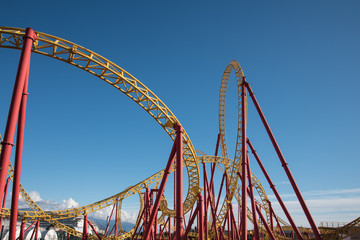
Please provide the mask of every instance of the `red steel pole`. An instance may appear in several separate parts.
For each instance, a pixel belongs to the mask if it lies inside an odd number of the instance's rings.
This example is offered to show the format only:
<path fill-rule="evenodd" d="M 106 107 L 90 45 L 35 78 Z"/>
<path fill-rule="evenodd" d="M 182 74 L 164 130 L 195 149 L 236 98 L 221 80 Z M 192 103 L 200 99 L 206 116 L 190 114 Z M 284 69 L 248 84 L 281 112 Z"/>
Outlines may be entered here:
<path fill-rule="evenodd" d="M 199 227 L 198 225 L 199 233 L 199 240 L 204 240 L 204 223 L 203 219 L 204 221 L 203 210 L 203 199 L 201 194 L 200 193 L 198 198 L 199 200 L 199 217 L 198 215 L 199 221 Z"/>
<path fill-rule="evenodd" d="M 30 229 L 36 222 L 35 220 L 29 227 L 25 229 L 25 233 L 30 230 Z"/>
<path fill-rule="evenodd" d="M 155 218 L 157 215 L 158 209 L 160 204 L 161 198 L 164 192 L 167 180 L 170 173 L 171 167 L 174 160 L 175 153 L 176 149 L 177 151 L 178 141 L 182 142 L 182 138 L 180 139 L 178 135 L 177 135 L 172 148 L 168 161 L 167 165 L 164 171 L 164 173 L 159 189 L 159 193 L 157 194 L 153 209 L 150 216 L 149 221 L 146 226 L 144 225 L 145 230 L 144 231 L 143 239 L 148 240 L 150 240 L 149 235 L 150 237 L 150 231 L 151 227 L 154 222 Z M 171 231 L 171 227 L 170 230 L 168 231 Z"/>
<path fill-rule="evenodd" d="M 30 240 L 32 240 L 35 235 L 35 232 L 37 232 L 37 225 L 39 221 L 36 221 L 32 223 L 31 226 L 30 226 L 25 230 L 25 234 L 28 230 L 29 228 L 30 230 L 30 227 L 34 225 L 35 223 L 35 225 L 32 232 Z M 36 238 L 34 239 L 36 240 Z"/>
<path fill-rule="evenodd" d="M 199 205 L 198 203 L 195 209 L 194 213 L 189 220 L 188 225 L 185 232 L 184 237 L 185 238 L 187 238 L 187 236 L 191 229 L 191 227 L 195 219 L 198 214 L 199 209 Z"/>
<path fill-rule="evenodd" d="M 17 144 L 15 156 L 15 162 L 14 175 L 12 195 L 11 209 L 10 220 L 9 239 L 16 239 L 16 231 L 18 211 L 19 189 L 20 184 L 21 170 L 22 161 L 23 145 L 24 138 L 25 122 L 26 111 L 28 83 L 28 75 L 26 78 L 23 91 L 23 95 L 21 103 L 18 123 L 17 138 L 16 144 Z"/>
<path fill-rule="evenodd" d="M 215 195 L 214 192 L 214 176 L 216 163 L 212 163 L 211 166 L 211 173 L 210 188 L 213 194 L 214 195 Z M 217 139 L 216 147 L 215 152 L 215 157 L 217 157 L 218 153 L 218 151 L 220 140 L 220 134 L 219 132 Z M 214 159 L 217 160 L 216 158 Z"/>
<path fill-rule="evenodd" d="M 217 212 L 219 203 L 220 201 L 221 194 L 225 179 L 227 176 L 225 172 L 223 175 L 223 176 L 220 186 L 219 193 L 215 208 L 215 212 Z"/>
<path fill-rule="evenodd" d="M 4 198 L 2 204 L 2 208 L 5 208 L 7 196 L 8 187 L 9 185 L 10 177 L 8 177 L 6 183 L 4 193 Z M 2 227 L 2 223 L 3 219 L 1 216 L 0 221 L 0 228 Z M 2 236 L 2 231 L 1 234 Z M 2 237 L 1 235 L 0 238 Z M 2 209 L 1 211 L 3 211 Z"/>
<path fill-rule="evenodd" d="M 269 226 L 268 226 L 266 221 L 263 215 L 262 216 L 261 210 L 257 203 L 255 203 L 256 210 L 258 213 L 259 217 L 263 224 L 269 235 L 272 240 L 276 240 L 275 236 L 274 235 Z M 250 190 L 248 186 L 247 191 L 249 194 L 250 196 Z M 238 171 L 237 173 L 240 177 L 241 178 L 242 176 Z"/>
<path fill-rule="evenodd" d="M 247 142 L 250 148 L 262 171 L 275 195 L 285 214 L 296 234 L 298 238 L 299 239 L 303 239 L 301 234 L 292 218 L 285 205 L 280 196 L 280 195 L 277 190 L 271 179 L 262 163 L 254 148 L 249 139 L 247 139 Z"/>
<path fill-rule="evenodd" d="M 272 215 L 275 219 L 280 230 L 280 232 L 285 238 L 285 234 L 282 228 L 276 215 L 273 209 L 270 201 L 268 200 L 271 217 Z M 272 229 L 274 232 L 274 229 L 272 225 Z"/>
<path fill-rule="evenodd" d="M 20 240 L 24 240 L 24 239 L 25 231 L 24 233 L 25 227 L 25 223 L 27 222 L 23 221 L 22 220 L 20 234 L 19 238 Z"/>
<path fill-rule="evenodd" d="M 241 94 L 242 104 L 242 110 L 241 108 L 242 114 L 242 187 L 241 185 L 242 193 L 242 209 L 241 222 L 242 226 L 241 229 L 242 233 L 241 236 L 242 240 L 247 240 L 247 186 L 246 178 L 247 174 L 247 159 L 246 155 L 247 151 L 246 144 L 246 118 L 247 120 L 246 111 L 246 107 L 245 103 L 246 99 L 246 78 L 244 77 L 243 76 L 241 88 L 242 92 Z"/>
<path fill-rule="evenodd" d="M 37 221 L 35 227 L 34 231 L 35 229 L 35 240 L 39 239 L 38 238 L 39 226 L 40 221 Z"/>
<path fill-rule="evenodd" d="M 108 231 L 109 226 L 113 213 L 114 210 L 116 205 L 115 206 L 115 203 L 113 207 L 109 218 L 107 224 L 105 231 L 104 236 L 106 236 Z"/>
<path fill-rule="evenodd" d="M 218 240 L 219 240 L 219 236 L 216 223 L 217 220 L 216 211 L 214 208 L 214 204 L 211 195 L 209 184 L 207 180 L 207 178 L 205 178 L 205 182 L 206 188 L 208 191 L 208 195 L 209 195 L 208 199 L 208 203 L 205 204 L 208 204 L 209 202 L 212 218 L 212 224 L 214 229 L 215 235 L 215 239 Z M 205 169 L 205 173 L 206 175 L 206 171 Z M 215 199 L 214 200 L 215 202 Z"/>
<path fill-rule="evenodd" d="M 230 205 L 230 210 L 231 216 L 233 227 L 234 235 L 234 239 L 240 239 L 239 232 L 237 228 L 236 223 L 235 217 L 233 211 L 233 207 L 231 203 Z"/>
<path fill-rule="evenodd" d="M 116 205 L 115 220 L 115 225 L 114 236 L 117 237 L 118 231 L 118 199 L 115 204 Z"/>
<path fill-rule="evenodd" d="M 260 209 L 258 205 L 256 203 L 256 208 L 259 215 L 260 219 L 263 223 L 263 224 L 269 235 L 272 240 L 276 240 L 276 239 L 273 232 L 271 230 L 269 226 L 268 226 L 266 221 L 263 215 L 262 214 Z"/>
<path fill-rule="evenodd" d="M 251 176 L 251 171 L 249 159 L 248 154 L 248 150 L 247 152 L 247 166 L 249 186 L 249 194 L 251 201 L 252 210 L 253 214 L 254 228 L 254 235 L 253 239 L 256 240 L 260 239 L 259 238 L 259 234 L 257 221 L 256 212 L 256 205 L 254 193 L 252 177 Z"/>
<path fill-rule="evenodd" d="M 177 124 L 175 126 L 175 131 L 176 129 L 177 136 L 179 136 L 176 148 L 176 177 L 177 175 L 176 182 L 176 235 L 176 240 L 182 240 L 183 238 L 183 218 L 184 220 L 183 211 L 183 201 L 182 203 L 183 197 L 183 147 L 182 138 L 183 130 L 181 125 Z"/>
<path fill-rule="evenodd" d="M 145 205 L 143 209 L 144 210 L 142 210 L 140 215 L 138 215 L 137 221 L 135 226 L 134 229 L 135 229 L 131 239 L 133 240 L 135 237 L 136 235 L 137 237 L 137 230 L 140 224 L 142 218 L 143 218 L 146 207 Z M 106 233 L 104 236 L 106 237 Z M 144 226 L 144 223 L 143 224 Z M 141 230 L 141 227 L 140 228 Z"/>
<path fill-rule="evenodd" d="M 207 197 L 207 193 L 208 189 L 207 188 L 207 183 L 206 185 L 205 181 L 207 181 L 207 177 L 206 166 L 204 162 L 203 164 L 204 178 L 204 196 L 203 200 L 204 206 L 204 220 L 203 218 L 204 224 L 204 238 L 207 240 L 208 238 L 208 229 L 207 220 L 208 210 Z M 209 198 L 211 197 L 209 194 Z"/>
<path fill-rule="evenodd" d="M 299 189 L 284 157 L 280 149 L 272 132 L 268 123 L 252 90 L 249 84 L 247 83 L 246 82 L 246 86 L 254 103 L 258 113 L 264 125 L 272 143 L 284 169 L 289 180 L 298 199 L 313 231 L 317 240 L 322 240 L 322 238 L 318 229 L 305 202 Z"/>
<path fill-rule="evenodd" d="M 268 199 L 267 201 L 269 206 L 270 212 L 270 222 L 271 230 L 274 231 L 273 219 L 273 215 L 271 203 Z"/>
<path fill-rule="evenodd" d="M 95 228 L 88 219 L 87 222 L 90 226 L 98 238 L 100 240 L 102 239 L 98 232 L 97 232 Z"/>
<path fill-rule="evenodd" d="M 2 150 L 0 157 L 0 163 L 1 167 L 0 174 L 0 198 L 2 201 L 4 194 L 4 190 L 8 169 L 11 153 L 12 147 L 14 146 L 13 141 L 15 133 L 16 125 L 19 113 L 20 106 L 24 88 L 25 81 L 28 74 L 30 61 L 31 51 L 33 41 L 35 41 L 37 37 L 35 33 L 31 28 L 27 28 L 25 34 L 23 38 L 23 45 L 19 63 L 18 70 L 15 82 L 13 93 L 8 116 L 3 142 L 1 144 L 3 145 Z"/>
<path fill-rule="evenodd" d="M 88 220 L 87 215 L 84 215 L 84 219 L 83 232 L 82 238 L 83 240 L 87 240 L 88 239 L 87 224 Z"/>

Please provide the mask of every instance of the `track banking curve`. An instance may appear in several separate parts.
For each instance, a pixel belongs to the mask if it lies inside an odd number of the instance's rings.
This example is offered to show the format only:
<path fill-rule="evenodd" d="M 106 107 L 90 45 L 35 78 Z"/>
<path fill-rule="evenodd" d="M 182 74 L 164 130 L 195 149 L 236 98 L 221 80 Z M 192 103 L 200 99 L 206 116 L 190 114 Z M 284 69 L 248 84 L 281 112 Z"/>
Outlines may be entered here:
<path fill-rule="evenodd" d="M 56 59 L 62 61 L 79 68 L 94 75 L 122 92 L 135 102 L 149 114 L 153 117 L 156 122 L 165 130 L 173 141 L 176 135 L 175 131 L 173 127 L 175 123 L 180 123 L 176 117 L 170 110 L 151 90 L 129 73 L 120 67 L 100 55 L 72 42 L 47 34 L 35 31 L 37 38 L 32 47 L 32 52 Z M 188 212 L 196 201 L 200 183 L 199 180 L 199 170 L 193 145 L 186 131 L 184 130 L 182 142 L 183 142 L 183 160 L 188 172 L 189 185 L 187 194 L 183 204 L 184 212 Z M 0 47 L 21 50 L 23 42 L 22 37 L 25 33 L 25 29 L 8 27 L 0 27 Z M 71 217 L 73 213 L 81 211 L 86 213 L 92 209 L 92 205 L 85 209 L 70 211 L 60 211 L 57 213 Z M 138 184 L 129 188 L 127 192 L 135 192 L 134 189 L 142 183 Z M 168 214 L 174 214 L 174 210 L 167 209 Z M 97 206 L 103 208 L 102 204 L 97 204 Z"/>

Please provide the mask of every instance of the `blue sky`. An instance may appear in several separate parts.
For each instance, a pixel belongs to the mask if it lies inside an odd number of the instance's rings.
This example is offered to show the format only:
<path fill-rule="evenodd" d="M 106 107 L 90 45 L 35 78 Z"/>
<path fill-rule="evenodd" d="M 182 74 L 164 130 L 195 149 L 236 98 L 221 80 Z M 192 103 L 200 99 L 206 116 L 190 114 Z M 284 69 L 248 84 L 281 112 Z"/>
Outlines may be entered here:
<path fill-rule="evenodd" d="M 359 157 L 360 130 L 359 91 L 360 61 L 360 3 L 356 1 L 271 1 L 226 1 L 171 2 L 163 1 L 122 2 L 108 1 L 101 4 L 95 1 L 66 1 L 56 5 L 47 1 L 27 2 L 8 2 L 1 4 L 0 25 L 25 28 L 30 27 L 37 31 L 54 35 L 76 43 L 102 55 L 125 69 L 146 85 L 168 106 L 181 122 L 188 133 L 195 147 L 213 155 L 218 129 L 218 101 L 221 77 L 226 66 L 233 58 L 239 62 L 259 101 L 294 176 L 317 221 L 349 221 L 360 215 Z M 94 202 L 121 191 L 165 167 L 171 144 L 170 139 L 155 121 L 127 97 L 91 75 L 64 63 L 32 54 L 22 180 L 27 191 L 39 192 L 42 199 L 57 202 L 71 198 L 80 205 Z M 248 134 L 280 192 L 290 204 L 293 200 L 292 191 L 252 104 L 249 104 Z M 3 134 L 20 51 L 0 48 L 0 133 Z M 234 151 L 236 126 L 236 86 L 233 75 L 228 88 L 226 111 L 226 126 L 230 153 Z M 253 159 L 251 159 L 254 171 L 268 189 Z M 327 209 L 319 208 L 316 201 L 320 201 Z"/>

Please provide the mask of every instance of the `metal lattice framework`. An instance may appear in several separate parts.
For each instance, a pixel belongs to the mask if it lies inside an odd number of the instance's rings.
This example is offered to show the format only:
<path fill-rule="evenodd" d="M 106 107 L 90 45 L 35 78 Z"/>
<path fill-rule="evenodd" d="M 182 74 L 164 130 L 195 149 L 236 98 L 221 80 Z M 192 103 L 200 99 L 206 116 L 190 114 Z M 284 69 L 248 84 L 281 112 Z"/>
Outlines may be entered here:
<path fill-rule="evenodd" d="M 69 41 L 44 33 L 36 32 L 37 38 L 33 45 L 32 52 L 53 58 L 62 61 L 79 68 L 94 75 L 122 92 L 135 102 L 149 114 L 153 117 L 156 122 L 165 130 L 173 141 L 176 135 L 172 125 L 180 122 L 166 105 L 148 88 L 133 76 L 117 65 L 96 53 L 89 50 Z M 188 212 L 192 207 L 196 200 L 196 196 L 199 190 L 199 171 L 196 159 L 195 151 L 192 142 L 184 129 L 183 138 L 183 160 L 187 169 L 189 182 L 188 188 L 188 192 L 184 201 L 184 212 Z M 113 204 L 115 200 L 118 196 L 114 196 L 100 202 L 71 210 L 58 211 L 49 215 L 40 209 L 25 191 L 22 187 L 21 194 L 35 212 L 24 213 L 24 218 L 29 219 L 58 219 L 67 218 L 95 211 Z M 22 36 L 25 34 L 25 29 L 5 27 L 0 27 L 0 47 L 21 50 L 23 42 Z M 162 177 L 160 172 L 121 193 L 122 196 L 128 196 L 138 192 L 140 186 L 148 185 Z M 175 210 L 165 209 L 168 214 L 175 214 Z"/>
<path fill-rule="evenodd" d="M 200 151 L 198 157 L 192 143 L 184 129 L 182 143 L 183 160 L 188 173 L 188 191 L 183 204 L 184 213 L 189 212 L 197 201 L 198 194 L 201 193 L 199 163 L 213 163 L 226 175 L 230 185 L 226 191 L 226 198 L 216 216 L 216 226 L 220 226 L 224 221 L 229 211 L 229 207 L 234 197 L 241 205 L 241 186 L 238 182 L 238 174 L 241 170 L 242 159 L 244 158 L 243 145 L 246 132 L 242 137 L 244 120 L 242 114 L 246 115 L 246 96 L 242 99 L 242 84 L 245 84 L 243 71 L 237 61 L 232 61 L 225 70 L 221 81 L 219 105 L 219 132 L 222 157 L 214 156 L 209 156 Z M 96 53 L 66 40 L 40 32 L 36 32 L 37 37 L 32 46 L 32 52 L 59 60 L 81 69 L 101 79 L 123 93 L 145 110 L 165 131 L 174 142 L 177 132 L 173 129 L 174 124 L 179 124 L 179 121 L 166 105 L 148 88 L 133 76 L 117 65 Z M 44 211 L 33 201 L 22 185 L 20 185 L 20 195 L 34 211 L 19 211 L 18 219 L 24 221 L 47 221 L 63 231 L 80 238 L 84 234 L 62 224 L 59 220 L 86 215 L 107 207 L 117 204 L 117 223 L 122 234 L 117 238 L 124 239 L 130 237 L 137 230 L 133 229 L 126 234 L 121 227 L 121 208 L 123 200 L 138 193 L 140 197 L 140 213 L 144 208 L 144 200 L 140 192 L 152 185 L 157 187 L 164 175 L 164 169 L 137 184 L 129 187 L 119 193 L 100 201 L 76 208 L 53 211 Z M 236 146 L 234 158 L 230 159 L 228 155 L 225 126 L 225 105 L 228 82 L 232 71 L 235 72 L 238 90 L 238 122 Z M 21 50 L 23 46 L 23 38 L 26 29 L 4 27 L 0 27 L 0 47 Z M 253 185 L 261 199 L 257 204 L 265 211 L 269 226 L 273 216 L 287 228 L 290 228 L 289 224 L 277 216 L 270 213 L 269 201 L 265 191 L 259 180 L 252 172 L 249 177 L 253 181 Z M 337 235 L 348 236 L 359 229 L 360 219 L 356 220 L 341 228 L 329 233 L 328 237 Z M 163 195 L 160 206 L 161 215 L 158 219 L 160 224 L 164 223 L 165 216 L 175 217 L 176 211 L 169 208 L 165 197 Z M 14 169 L 10 162 L 8 174 L 11 180 L 14 178 Z M 10 209 L 2 209 L 1 216 L 6 218 L 10 216 Z M 247 217 L 254 223 L 251 210 L 247 207 Z M 267 234 L 259 220 L 260 231 Z M 278 239 L 288 239 L 283 236 L 275 234 Z M 143 221 L 139 218 L 137 224 Z M 176 169 L 173 165 L 171 172 Z"/>
<path fill-rule="evenodd" d="M 122 92 L 136 103 L 155 119 L 173 140 L 175 139 L 175 132 L 172 126 L 179 121 L 166 105 L 148 88 L 133 76 L 117 65 L 96 53 L 71 42 L 45 33 L 36 32 L 37 38 L 33 46 L 32 52 L 47 56 L 67 63 L 86 71 L 94 75 Z M 193 195 L 199 190 L 199 171 L 196 159 L 195 151 L 191 141 L 184 129 L 183 140 L 183 146 L 184 162 L 187 169 L 189 182 L 188 193 L 184 202 L 184 212 L 189 211 L 196 200 Z M 25 33 L 25 29 L 0 27 L 0 47 L 16 49 L 21 49 L 23 41 L 22 37 Z"/>
<path fill-rule="evenodd" d="M 225 108 L 227 87 L 229 78 L 232 71 L 235 72 L 238 89 L 238 124 L 236 145 L 235 152 L 234 160 L 232 165 L 226 165 L 230 183 L 230 187 L 227 195 L 227 199 L 231 201 L 234 196 L 237 186 L 238 179 L 237 172 L 241 170 L 242 148 L 242 121 L 241 108 L 242 104 L 241 95 L 241 90 L 242 78 L 245 76 L 240 66 L 237 61 L 233 60 L 226 68 L 223 75 L 221 83 L 219 103 L 219 132 L 221 140 L 220 142 L 221 146 L 222 156 L 228 158 L 227 144 L 226 142 L 225 119 Z M 228 209 L 228 205 L 225 201 L 221 208 L 219 215 L 217 219 L 218 224 L 221 224 L 224 220 L 226 213 Z"/>

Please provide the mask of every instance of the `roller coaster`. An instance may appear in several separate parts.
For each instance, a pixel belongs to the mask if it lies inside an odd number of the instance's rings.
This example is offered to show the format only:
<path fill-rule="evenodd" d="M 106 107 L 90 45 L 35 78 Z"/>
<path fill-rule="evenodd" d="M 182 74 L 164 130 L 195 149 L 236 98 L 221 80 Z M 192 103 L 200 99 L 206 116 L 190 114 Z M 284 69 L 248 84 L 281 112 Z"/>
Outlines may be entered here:
<path fill-rule="evenodd" d="M 21 50 L 21 56 L 5 132 L 1 141 L 0 197 L 2 203 L 0 227 L 4 219 L 10 220 L 9 235 L 10 240 L 24 239 L 25 233 L 34 225 L 32 239 L 39 239 L 37 235 L 40 222 L 47 222 L 63 233 L 67 238 L 130 239 L 217 239 L 341 239 L 357 233 L 360 229 L 360 218 L 342 227 L 336 228 L 318 228 L 315 223 L 295 181 L 250 85 L 237 61 L 231 61 L 225 70 L 221 82 L 219 108 L 219 132 L 213 157 L 194 148 L 189 136 L 178 119 L 162 101 L 145 85 L 121 67 L 96 53 L 69 41 L 47 34 L 34 31 L 30 28 L 25 29 L 6 27 L 0 27 L 0 47 Z M 112 196 L 100 201 L 83 206 L 64 210 L 44 211 L 29 195 L 20 182 L 23 139 L 29 70 L 31 53 L 37 53 L 66 63 L 90 73 L 120 91 L 136 103 L 156 121 L 169 136 L 173 142 L 166 168 Z M 248 96 L 252 100 L 300 204 L 311 228 L 301 228 L 296 225 L 249 138 L 246 133 Z M 235 73 L 238 90 L 238 122 L 236 146 L 234 159 L 228 156 L 225 126 L 225 105 L 228 82 L 232 72 Z M 138 194 L 140 205 L 135 226 L 126 233 L 122 227 L 121 212 L 123 200 Z M 249 151 L 253 155 L 283 211 L 286 220 L 280 218 L 275 212 L 264 188 L 259 180 L 250 170 Z M 98 233 L 88 218 L 89 214 L 108 207 L 112 209 L 104 232 Z M 169 175 L 174 175 L 174 208 L 170 208 L 164 192 Z M 84 220 L 83 231 L 78 231 L 63 223 L 62 220 L 81 216 Z M 9 181 L 13 182 L 12 202 L 10 210 L 5 207 Z M 183 200 L 183 164 L 188 176 L 187 193 Z M 18 210 L 19 194 L 32 210 L 28 211 Z M 10 160 L 11 150 L 16 145 L 14 167 Z M 19 237 L 16 234 L 17 222 L 21 222 Z M 17 124 L 17 144 L 13 143 Z M 222 178 L 220 183 L 214 180 L 216 174 Z M 249 229 L 248 222 L 251 221 L 252 229 Z M 93 230 L 91 235 L 89 229 Z"/>

